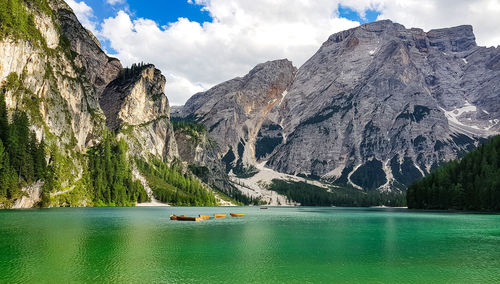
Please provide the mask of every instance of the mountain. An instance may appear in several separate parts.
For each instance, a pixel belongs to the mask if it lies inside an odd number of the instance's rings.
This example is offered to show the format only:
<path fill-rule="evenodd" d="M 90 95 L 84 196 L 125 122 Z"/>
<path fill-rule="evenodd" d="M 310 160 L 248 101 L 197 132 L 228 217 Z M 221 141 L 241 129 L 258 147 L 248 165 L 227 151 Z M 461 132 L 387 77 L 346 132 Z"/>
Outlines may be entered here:
<path fill-rule="evenodd" d="M 234 168 L 238 166 L 255 164 L 256 158 L 260 154 L 256 145 L 260 138 L 259 133 L 261 129 L 266 128 L 269 123 L 269 112 L 280 102 L 283 93 L 290 86 L 297 70 L 289 60 L 275 60 L 258 65 L 242 78 L 236 78 L 218 85 L 205 92 L 196 94 L 190 98 L 180 111 L 180 116 L 191 118 L 205 125 L 210 133 L 219 144 L 221 153 L 226 153 L 223 159 L 226 163 L 228 168 Z"/>
<path fill-rule="evenodd" d="M 409 208 L 423 209 L 450 209 L 473 210 L 496 211 L 500 211 L 500 136 L 496 136 L 476 149 L 468 153 L 461 160 L 454 160 L 442 166 L 421 180 L 413 184 L 408 188 L 407 197 L 407 203 Z"/>
<path fill-rule="evenodd" d="M 155 198 L 168 203 L 182 205 L 215 205 L 215 192 L 193 175 L 179 155 L 173 126 L 170 120 L 170 109 L 168 99 L 164 93 L 165 77 L 153 65 L 140 63 L 124 69 L 118 59 L 107 56 L 102 50 L 96 37 L 80 24 L 70 7 L 63 0 L 39 0 L 33 1 L 13 0 L 0 3 L 0 127 L 0 207 L 129 205 Z"/>
<path fill-rule="evenodd" d="M 372 23 L 332 35 L 308 61 L 298 69 L 287 59 L 266 62 L 258 65 L 245 76 L 236 78 L 194 95 L 184 106 L 172 110 L 164 90 L 166 79 L 154 65 L 141 63 L 124 68 L 119 60 L 104 53 L 97 38 L 80 24 L 70 7 L 62 0 L 14 0 L 0 2 L 0 207 L 105 206 L 127 206 L 150 201 L 175 205 L 260 204 L 284 205 L 311 204 L 394 205 L 402 202 L 399 192 L 443 162 L 459 157 L 499 131 L 499 100 L 500 48 L 477 47 L 470 25 L 426 32 L 386 21 Z M 358 189 L 397 190 L 392 193 L 359 193 Z"/>
<path fill-rule="evenodd" d="M 475 147 L 486 138 L 500 131 L 500 91 L 498 84 L 500 77 L 500 48 L 477 47 L 471 25 L 427 31 L 415 28 L 407 29 L 399 24 L 385 20 L 367 24 L 332 35 L 310 59 L 296 71 L 287 61 L 274 61 L 259 65 L 247 75 L 218 85 L 208 91 L 194 95 L 178 113 L 183 117 L 190 117 L 206 125 L 210 134 L 221 144 L 220 156 L 230 170 L 251 175 L 258 171 L 253 168 L 266 162 L 266 169 L 359 188 L 384 190 L 405 189 L 409 184 L 427 174 L 439 164 L 462 155 Z M 266 65 L 275 76 L 255 76 L 264 70 Z"/>

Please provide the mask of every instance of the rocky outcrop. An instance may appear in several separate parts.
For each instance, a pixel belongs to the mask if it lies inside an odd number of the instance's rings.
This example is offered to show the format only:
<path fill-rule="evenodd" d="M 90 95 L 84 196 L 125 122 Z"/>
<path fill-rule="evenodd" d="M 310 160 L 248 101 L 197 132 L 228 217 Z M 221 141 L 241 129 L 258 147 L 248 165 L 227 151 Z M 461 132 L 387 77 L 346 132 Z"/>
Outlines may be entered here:
<path fill-rule="evenodd" d="M 88 102 L 93 109 L 98 109 L 98 101 L 102 92 L 111 81 L 115 78 L 123 67 L 118 59 L 109 57 L 102 51 L 100 44 L 96 37 L 89 31 L 82 26 L 69 6 L 64 1 L 56 0 L 52 0 L 51 5 L 57 17 L 61 31 L 64 36 L 64 41 L 61 43 L 63 48 L 67 48 L 73 58 L 73 63 L 79 72 L 87 78 L 87 82 L 83 82 L 89 95 Z"/>
<path fill-rule="evenodd" d="M 218 157 L 220 150 L 216 141 L 206 132 L 191 133 L 179 127 L 175 132 L 176 141 L 178 149 L 179 157 L 182 161 L 186 162 L 191 165 L 191 170 L 204 182 L 212 187 L 217 189 L 229 195 L 235 190 L 234 186 L 232 185 L 228 176 L 225 171 L 225 167 L 220 161 Z"/>
<path fill-rule="evenodd" d="M 281 101 L 284 92 L 291 83 L 295 75 L 296 69 L 289 60 L 278 60 L 264 63 L 258 65 L 242 78 L 236 78 L 216 86 L 205 92 L 196 94 L 187 102 L 180 112 L 180 116 L 194 119 L 206 125 L 209 132 L 220 146 L 219 156 L 225 156 L 224 160 L 231 167 L 237 164 L 244 165 L 250 165 L 255 163 L 255 146 L 261 126 L 266 120 L 271 109 Z"/>
<path fill-rule="evenodd" d="M 120 136 L 125 138 L 129 145 L 130 150 L 134 156 L 146 157 L 153 156 L 167 161 L 171 161 L 178 156 L 176 143 L 172 126 L 170 122 L 170 109 L 168 100 L 164 93 L 165 79 L 161 72 L 152 65 L 146 65 L 123 69 L 117 78 L 106 87 L 99 101 L 101 107 L 106 117 L 106 124 L 109 129 L 115 132 L 120 131 Z"/>
<path fill-rule="evenodd" d="M 129 69 L 124 69 L 123 74 L 106 86 L 99 101 L 100 106 L 106 117 L 106 124 L 111 130 L 115 131 L 119 129 L 123 126 L 137 126 L 155 120 L 162 118 L 169 118 L 170 114 L 170 110 L 167 98 L 164 93 L 164 89 L 166 81 L 160 70 L 156 69 L 153 65 L 148 65 L 139 67 L 135 70 Z M 131 74 L 124 74 L 127 72 Z"/>

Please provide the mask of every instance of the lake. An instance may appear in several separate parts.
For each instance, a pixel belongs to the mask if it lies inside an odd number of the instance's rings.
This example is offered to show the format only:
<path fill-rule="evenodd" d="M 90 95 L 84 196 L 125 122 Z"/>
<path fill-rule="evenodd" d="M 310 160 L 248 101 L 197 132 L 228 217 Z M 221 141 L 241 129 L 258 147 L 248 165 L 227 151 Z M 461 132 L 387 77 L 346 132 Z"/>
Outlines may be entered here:
<path fill-rule="evenodd" d="M 214 208 L 184 207 L 139 207 L 135 208 L 66 208 L 0 211 L 0 282 L 135 282 L 230 283 L 268 283 L 276 282 L 291 283 L 344 282 L 367 283 L 422 283 L 426 282 L 471 283 L 500 282 L 500 215 L 423 212 L 414 212 L 403 209 L 380 209 L 295 207 L 260 209 L 256 207 L 218 207 Z M 194 222 L 169 221 L 169 214 L 185 214 L 189 216 L 229 212 L 247 214 L 242 218 L 231 218 Z"/>

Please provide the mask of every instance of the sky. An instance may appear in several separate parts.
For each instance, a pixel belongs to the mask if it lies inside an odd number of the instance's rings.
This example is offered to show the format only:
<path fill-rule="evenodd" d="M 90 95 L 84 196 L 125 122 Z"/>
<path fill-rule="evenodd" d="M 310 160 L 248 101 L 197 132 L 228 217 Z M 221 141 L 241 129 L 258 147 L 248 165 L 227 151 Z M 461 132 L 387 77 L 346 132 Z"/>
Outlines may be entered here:
<path fill-rule="evenodd" d="M 165 76 L 167 81 L 165 92 L 172 105 L 182 105 L 193 94 L 206 90 L 215 85 L 238 76 L 243 76 L 256 65 L 266 61 L 287 58 L 298 68 L 318 50 L 321 45 L 331 34 L 377 20 L 389 19 L 409 27 L 418 27 L 426 30 L 468 24 L 472 24 L 478 44 L 484 46 L 500 46 L 500 0 L 214 0 L 65 0 L 72 8 L 82 24 L 99 38 L 106 53 L 121 60 L 124 67 L 136 62 L 153 63 Z"/>

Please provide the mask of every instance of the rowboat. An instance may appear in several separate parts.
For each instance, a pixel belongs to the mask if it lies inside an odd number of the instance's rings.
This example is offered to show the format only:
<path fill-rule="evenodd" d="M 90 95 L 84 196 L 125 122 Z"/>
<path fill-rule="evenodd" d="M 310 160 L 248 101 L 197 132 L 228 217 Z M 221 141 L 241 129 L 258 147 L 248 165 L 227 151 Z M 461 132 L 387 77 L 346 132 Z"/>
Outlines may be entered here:
<path fill-rule="evenodd" d="M 225 218 L 226 216 L 226 214 L 214 214 L 214 218 Z"/>
<path fill-rule="evenodd" d="M 170 220 L 177 220 L 178 217 L 185 217 L 185 215 L 177 215 L 174 214 L 170 215 Z"/>
<path fill-rule="evenodd" d="M 242 217 L 246 214 L 237 214 L 231 213 L 230 216 L 233 217 Z"/>
<path fill-rule="evenodd" d="M 197 221 L 195 222 L 202 220 L 198 217 L 193 217 L 181 216 L 177 216 L 177 219 L 175 220 L 182 221 Z"/>
<path fill-rule="evenodd" d="M 259 209 L 264 209 L 262 210 L 267 209 L 268 209 L 268 207 L 262 207 Z"/>
<path fill-rule="evenodd" d="M 202 220 L 209 220 L 210 216 L 208 215 L 199 215 L 199 218 Z"/>

